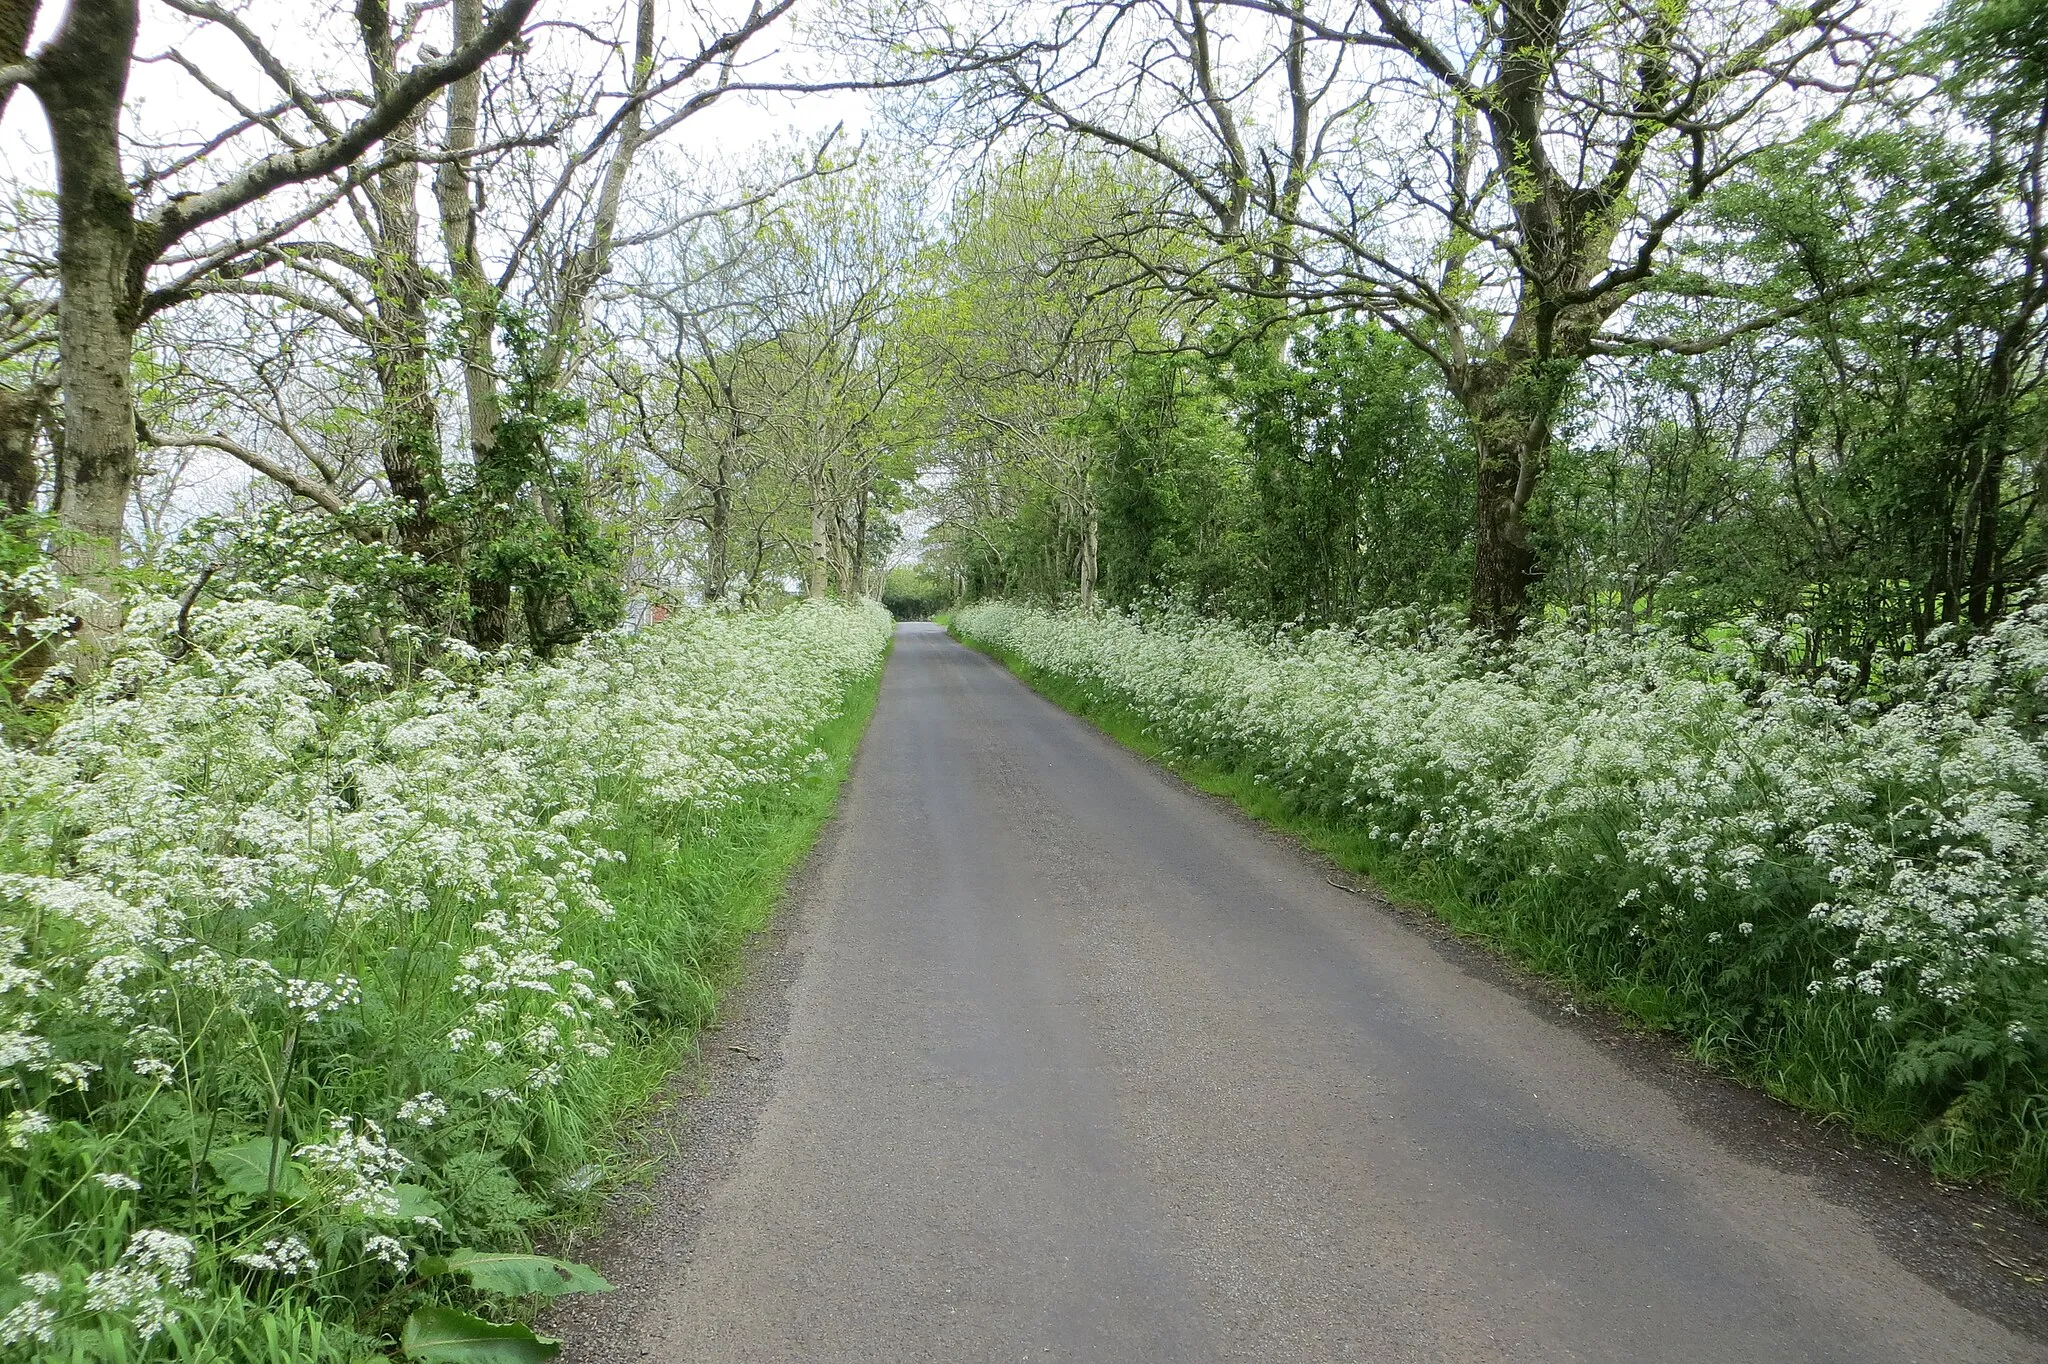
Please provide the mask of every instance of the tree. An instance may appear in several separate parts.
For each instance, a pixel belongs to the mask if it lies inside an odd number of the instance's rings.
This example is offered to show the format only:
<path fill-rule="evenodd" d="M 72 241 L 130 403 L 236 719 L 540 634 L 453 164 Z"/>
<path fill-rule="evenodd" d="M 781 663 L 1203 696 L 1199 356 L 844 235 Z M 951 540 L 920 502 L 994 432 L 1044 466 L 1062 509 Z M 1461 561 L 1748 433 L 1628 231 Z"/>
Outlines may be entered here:
<path fill-rule="evenodd" d="M 936 290 L 911 306 L 910 324 L 925 360 L 936 423 L 923 463 L 939 523 L 930 536 L 963 576 L 991 589 L 1057 595 L 1072 588 L 1091 607 L 1101 579 L 1104 453 L 1090 419 L 1133 350 L 1160 322 L 1153 301 L 1131 283 L 1124 262 L 1091 249 L 1106 232 L 1139 230 L 1130 220 L 1147 191 L 1098 155 L 1058 152 L 1026 156 L 996 168 L 960 196 L 949 216 L 950 237 L 941 253 Z"/>
<path fill-rule="evenodd" d="M 1044 124 L 1161 168 L 1180 190 L 1174 222 L 1205 237 L 1215 250 L 1192 269 L 1151 261 L 1157 281 L 1201 299 L 1234 292 L 1261 307 L 1363 312 L 1379 319 L 1432 359 L 1462 409 L 1476 460 L 1471 615 L 1480 628 L 1508 634 L 1522 621 L 1539 569 L 1527 526 L 1560 415 L 1586 362 L 1595 355 L 1648 349 L 1701 350 L 1804 311 L 1812 299 L 1760 301 L 1715 328 L 1668 335 L 1639 328 L 1637 302 L 1650 296 L 1743 297 L 1742 289 L 1686 268 L 1687 233 L 1722 181 L 1867 79 L 1874 42 L 1853 28 L 1856 0 L 1789 9 L 1755 0 L 1728 0 L 1683 10 L 1660 4 L 1609 6 L 1561 0 L 1488 0 L 1428 9 L 1375 0 L 1354 8 L 1291 0 L 1091 0 L 1047 18 L 1031 9 L 965 49 L 1002 64 L 972 95 L 995 124 Z M 954 26 L 932 16 L 918 37 L 960 59 Z"/>
<path fill-rule="evenodd" d="M 130 375 L 136 329 L 149 316 L 192 295 L 201 280 L 235 267 L 333 203 L 368 174 L 359 163 L 381 141 L 399 131 L 434 93 L 474 72 L 518 36 L 535 0 L 506 0 L 445 56 L 421 61 L 395 77 L 353 121 L 337 125 L 325 111 L 342 97 L 308 91 L 264 50 L 235 15 L 199 0 L 169 0 L 180 12 L 221 25 L 243 42 L 285 97 L 278 110 L 252 112 L 216 139 L 216 148 L 258 128 L 277 134 L 283 115 L 295 112 L 317 131 L 308 139 L 278 135 L 283 145 L 203 188 L 171 194 L 140 214 L 120 148 L 120 115 L 138 30 L 138 0 L 74 0 L 57 35 L 38 53 L 0 71 L 0 86 L 25 85 L 38 96 L 49 124 L 57 180 L 60 371 L 64 414 L 63 476 L 56 508 L 67 535 L 59 551 L 68 568 L 87 584 L 105 590 L 115 565 L 137 457 L 136 411 Z M 339 185 L 277 223 L 251 225 L 241 233 L 194 245 L 176 262 L 170 279 L 153 283 L 152 273 L 174 248 L 286 187 L 338 175 Z M 93 630 L 112 625 L 108 609 L 85 612 Z"/>

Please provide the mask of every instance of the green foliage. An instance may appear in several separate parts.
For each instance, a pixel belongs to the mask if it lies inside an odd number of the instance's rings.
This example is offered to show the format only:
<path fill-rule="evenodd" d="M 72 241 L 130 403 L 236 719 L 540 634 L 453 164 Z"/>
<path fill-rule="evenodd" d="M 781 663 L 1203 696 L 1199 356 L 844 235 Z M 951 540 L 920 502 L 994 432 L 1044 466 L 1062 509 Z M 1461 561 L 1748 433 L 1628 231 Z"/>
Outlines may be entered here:
<path fill-rule="evenodd" d="M 1294 337 L 1283 359 L 1249 346 L 1237 361 L 1237 399 L 1258 509 L 1246 542 L 1268 596 L 1262 609 L 1274 618 L 1322 623 L 1349 621 L 1369 611 L 1393 605 L 1454 603 L 1469 585 L 1473 486 L 1472 460 L 1439 409 L 1436 381 L 1420 351 L 1371 322 L 1347 321 L 1317 326 Z"/>
<path fill-rule="evenodd" d="M 883 605 L 898 620 L 927 620 L 953 601 L 952 590 L 920 566 L 900 566 L 889 570 L 885 577 L 881 600 Z"/>
<path fill-rule="evenodd" d="M 63 609 L 65 587 L 46 554 L 46 545 L 58 532 L 50 517 L 23 514 L 0 518 L 0 735 L 32 736 L 46 731 L 60 712 L 48 702 L 52 687 L 36 688 L 56 661 L 56 650 L 72 629 L 71 613 Z"/>
<path fill-rule="evenodd" d="M 1087 420 L 1103 466 L 1100 478 L 1102 584 L 1111 600 L 1131 601 L 1159 592 L 1183 593 L 1197 602 L 1222 606 L 1238 605 L 1243 584 L 1237 569 L 1250 504 L 1241 446 L 1222 392 L 1209 368 L 1191 357 L 1138 356 L 1127 364 L 1119 388 L 1103 395 Z"/>
<path fill-rule="evenodd" d="M 444 1259 L 420 1264 L 423 1277 L 445 1272 L 466 1278 L 473 1288 L 500 1295 L 516 1297 L 531 1294 L 550 1298 L 568 1293 L 609 1292 L 613 1286 L 588 1266 L 538 1255 L 496 1252 L 481 1252 L 462 1248 Z"/>
<path fill-rule="evenodd" d="M 552 1357 L 560 1349 L 557 1341 L 536 1335 L 522 1323 L 497 1323 L 446 1306 L 432 1305 L 418 1308 L 408 1317 L 401 1334 L 401 1347 L 413 1358 L 450 1364 L 510 1364 Z M 462 1276 L 475 1290 L 506 1297 L 554 1297 L 572 1293 L 611 1291 L 612 1285 L 587 1266 L 540 1255 L 482 1252 L 462 1248 L 445 1257 L 424 1258 L 417 1267 L 420 1277 L 430 1279 L 445 1275 Z"/>
<path fill-rule="evenodd" d="M 488 458 L 479 460 L 474 487 L 462 501 L 471 528 L 467 547 L 469 578 L 524 615 L 527 642 L 543 655 L 623 620 L 625 603 L 620 577 L 618 529 L 593 517 L 581 466 L 556 454 L 555 433 L 585 420 L 587 409 L 583 400 L 565 395 L 541 363 L 544 340 L 517 312 L 507 312 L 501 325 L 512 365 L 495 442 Z M 471 629 L 484 631 L 480 643 L 495 644 L 496 625 L 474 620 Z"/>

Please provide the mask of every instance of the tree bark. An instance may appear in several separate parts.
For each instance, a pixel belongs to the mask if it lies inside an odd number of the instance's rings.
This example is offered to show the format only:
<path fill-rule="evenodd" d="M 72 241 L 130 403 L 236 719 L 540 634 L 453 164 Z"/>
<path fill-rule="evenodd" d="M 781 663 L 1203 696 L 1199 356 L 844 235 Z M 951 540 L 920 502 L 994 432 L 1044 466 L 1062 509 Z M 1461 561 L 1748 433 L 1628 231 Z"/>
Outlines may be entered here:
<path fill-rule="evenodd" d="M 13 517 L 34 512 L 40 479 L 35 457 L 36 434 L 44 426 L 47 398 L 39 391 L 0 386 L 0 510 Z M 26 628 L 15 628 L 8 619 L 19 616 L 29 620 L 40 614 L 40 604 L 27 594 L 0 596 L 0 673 L 11 699 L 18 702 L 57 659 L 51 641 Z"/>
<path fill-rule="evenodd" d="M 828 576 L 831 545 L 831 531 L 832 511 L 822 489 L 814 483 L 811 493 L 811 552 L 807 596 L 813 600 L 825 600 L 829 594 Z"/>
<path fill-rule="evenodd" d="M 715 460 L 713 480 L 709 489 L 710 507 L 706 522 L 706 560 L 704 598 L 707 603 L 719 601 L 725 597 L 730 573 L 731 468 L 729 451 L 721 441 Z"/>
<path fill-rule="evenodd" d="M 40 0 L 0 0 L 0 65 L 11 66 L 25 62 L 27 45 L 40 5 Z M 0 88 L 0 115 L 4 113 L 13 91 L 13 86 Z"/>
<path fill-rule="evenodd" d="M 850 543 L 846 546 L 847 580 L 843 586 L 842 595 L 851 600 L 866 596 L 866 537 L 871 489 L 864 480 L 857 496 L 857 510 L 850 532 Z"/>
<path fill-rule="evenodd" d="M 1099 567 L 1099 513 L 1084 473 L 1083 521 L 1078 570 L 1081 609 L 1086 614 L 1093 614 L 1095 605 L 1095 590 Z"/>
<path fill-rule="evenodd" d="M 1531 591 L 1538 578 L 1538 559 L 1529 537 L 1525 515 L 1547 463 L 1555 419 L 1563 395 L 1555 380 L 1542 374 L 1534 363 L 1501 360 L 1479 369 L 1459 396 L 1467 414 L 1476 453 L 1474 547 L 1470 618 L 1473 628 L 1498 638 L 1513 638 L 1527 615 Z"/>
<path fill-rule="evenodd" d="M 498 318 L 498 293 L 485 273 L 477 246 L 477 208 L 468 169 L 461 156 L 478 146 L 481 76 L 474 72 L 448 86 L 445 158 L 435 178 L 443 238 L 461 319 L 460 350 L 477 502 L 475 536 L 482 544 L 472 543 L 467 585 L 472 643 L 484 648 L 497 648 L 509 639 L 512 615 L 511 588 L 499 572 L 490 547 L 503 529 L 497 506 L 514 495 L 517 476 L 500 467 L 499 429 L 501 412 L 494 341 Z M 483 0 L 453 0 L 454 42 L 459 48 L 481 29 Z"/>
<path fill-rule="evenodd" d="M 129 489 L 137 469 L 136 415 L 130 373 L 139 281 L 133 275 L 138 230 L 119 146 L 119 120 L 138 22 L 136 0 L 74 0 L 62 29 L 40 55 L 34 85 L 49 123 L 57 171 L 60 376 L 63 392 L 65 477 L 56 512 L 67 534 L 57 553 L 60 565 L 101 600 L 82 602 L 79 614 L 92 638 L 109 633 L 120 624 L 114 585 Z"/>
<path fill-rule="evenodd" d="M 435 509 L 444 492 L 427 317 L 429 285 L 419 252 L 418 163 L 408 160 L 376 177 L 369 194 L 375 228 L 372 250 L 375 307 L 370 345 L 373 369 L 380 387 L 379 454 L 389 491 L 408 508 L 398 527 L 400 548 L 432 561 L 446 556 L 446 527 L 436 525 Z M 377 98 L 384 99 L 398 78 L 397 59 L 387 5 L 381 0 L 358 0 L 357 13 Z M 422 111 L 415 111 L 386 142 L 389 149 L 403 155 L 417 152 Z"/>
<path fill-rule="evenodd" d="M 36 497 L 41 479 L 35 456 L 35 438 L 44 421 L 44 400 L 38 392 L 0 385 L 0 509 L 7 515 L 23 515 L 36 510 Z"/>

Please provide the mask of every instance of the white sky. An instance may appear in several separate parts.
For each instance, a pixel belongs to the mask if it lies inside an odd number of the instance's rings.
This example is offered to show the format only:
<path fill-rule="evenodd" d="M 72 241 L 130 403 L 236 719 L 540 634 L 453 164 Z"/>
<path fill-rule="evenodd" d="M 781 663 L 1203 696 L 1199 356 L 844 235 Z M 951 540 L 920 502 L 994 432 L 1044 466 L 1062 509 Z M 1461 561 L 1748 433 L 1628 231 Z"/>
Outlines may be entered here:
<path fill-rule="evenodd" d="M 872 119 L 869 100 L 856 92 L 801 97 L 745 96 L 722 100 L 677 129 L 668 145 L 712 159 L 734 159 L 754 147 L 791 134 L 819 134 L 841 121 L 857 137 Z M 228 3 L 293 71 L 317 86 L 324 75 L 337 84 L 356 84 L 361 62 L 349 5 L 328 0 L 232 0 Z M 175 47 L 253 106 L 274 103 L 277 94 L 223 29 L 188 18 L 153 0 L 141 0 L 143 21 L 137 56 L 148 58 Z M 179 127 L 209 134 L 232 120 L 233 114 L 170 62 L 138 61 L 130 73 L 128 126 L 156 133 Z M 48 133 L 34 96 L 21 91 L 10 101 L 0 128 L 0 170 L 18 182 L 48 182 Z M 828 13 L 829 0 L 801 0 L 796 13 L 785 18 L 771 34 L 774 40 L 753 46 L 751 72 L 766 80 L 788 79 L 794 65 L 814 65 L 817 58 L 800 52 L 791 25 L 806 9 Z M 602 32 L 630 32 L 629 25 L 606 20 L 628 8 L 621 0 L 599 5 L 543 0 L 538 13 L 544 18 L 572 17 Z M 31 41 L 31 51 L 57 31 L 70 5 L 45 2 Z M 446 15 L 436 14 L 424 21 L 423 30 L 446 41 Z M 707 0 L 706 8 L 737 13 L 745 8 L 731 0 Z M 684 5 L 665 4 L 663 20 L 679 26 Z M 668 47 L 696 49 L 679 31 Z M 346 43 L 345 56 L 336 61 L 330 55 L 336 42 Z"/>

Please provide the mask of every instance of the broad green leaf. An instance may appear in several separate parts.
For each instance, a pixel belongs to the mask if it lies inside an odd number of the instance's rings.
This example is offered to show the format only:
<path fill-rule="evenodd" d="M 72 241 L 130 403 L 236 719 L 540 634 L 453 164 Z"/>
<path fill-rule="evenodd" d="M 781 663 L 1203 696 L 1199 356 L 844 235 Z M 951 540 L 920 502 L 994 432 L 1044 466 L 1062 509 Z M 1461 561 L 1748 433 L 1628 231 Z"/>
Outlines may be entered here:
<path fill-rule="evenodd" d="M 417 1218 L 427 1217 L 438 1218 L 445 1210 L 443 1205 L 423 1186 L 407 1183 L 398 1183 L 391 1186 L 391 1191 L 397 1200 L 398 1210 L 394 1219 L 409 1222 Z"/>
<path fill-rule="evenodd" d="M 541 1294 L 550 1297 L 567 1293 L 609 1291 L 613 1286 L 588 1266 L 537 1255 L 481 1252 L 459 1249 L 446 1258 L 449 1271 L 465 1275 L 473 1286 L 481 1290 L 510 1296 Z"/>
<path fill-rule="evenodd" d="M 409 1357 L 432 1364 L 535 1364 L 552 1358 L 559 1350 L 561 1342 L 536 1335 L 528 1328 L 518 1323 L 494 1323 L 448 1307 L 430 1306 L 414 1310 L 404 1326 L 400 1344 Z"/>
<path fill-rule="evenodd" d="M 207 1162 L 231 1194 L 261 1195 L 269 1186 L 274 1170 L 277 1194 L 294 1199 L 304 1194 L 305 1185 L 297 1169 L 288 1158 L 288 1146 L 269 1137 L 259 1137 L 210 1152 Z"/>

